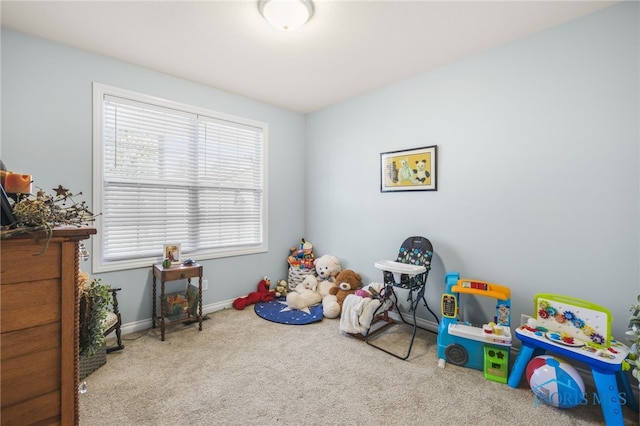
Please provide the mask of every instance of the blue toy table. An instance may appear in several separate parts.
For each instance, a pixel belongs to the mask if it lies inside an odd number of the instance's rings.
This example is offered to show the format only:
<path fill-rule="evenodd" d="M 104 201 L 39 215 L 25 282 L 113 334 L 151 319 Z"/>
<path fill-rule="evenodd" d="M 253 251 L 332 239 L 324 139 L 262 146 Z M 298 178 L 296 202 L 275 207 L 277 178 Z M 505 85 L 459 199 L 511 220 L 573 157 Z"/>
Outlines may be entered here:
<path fill-rule="evenodd" d="M 622 363 L 629 353 L 629 347 L 615 341 L 611 341 L 611 350 L 605 349 L 597 351 L 587 346 L 577 347 L 565 346 L 550 340 L 543 334 L 531 331 L 524 325 L 515 330 L 516 335 L 522 342 L 522 346 L 513 366 L 511 374 L 508 379 L 508 385 L 513 388 L 517 388 L 528 363 L 534 355 L 540 355 L 547 351 L 552 351 L 563 357 L 586 363 L 591 369 L 605 421 L 608 426 L 615 425 L 624 425 L 620 396 L 617 380 L 622 384 L 627 405 L 634 410 L 638 410 L 634 395 L 628 380 L 622 369 Z"/>

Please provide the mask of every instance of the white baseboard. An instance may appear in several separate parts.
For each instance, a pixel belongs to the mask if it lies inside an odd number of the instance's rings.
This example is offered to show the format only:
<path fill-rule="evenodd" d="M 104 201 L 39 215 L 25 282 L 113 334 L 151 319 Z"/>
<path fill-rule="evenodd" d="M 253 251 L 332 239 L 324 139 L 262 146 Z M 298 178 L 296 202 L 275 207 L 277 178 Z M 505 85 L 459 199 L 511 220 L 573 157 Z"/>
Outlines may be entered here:
<path fill-rule="evenodd" d="M 146 330 L 152 327 L 152 319 L 150 318 L 128 323 L 121 325 L 121 330 L 123 335 L 135 332 Z M 229 300 L 206 305 L 203 306 L 203 315 L 204 315 L 221 310 L 231 308 L 233 300 Z"/>
<path fill-rule="evenodd" d="M 432 332 L 438 334 L 438 325 L 436 322 L 417 317 L 416 322 L 418 327 Z M 394 320 L 398 322 L 403 322 L 399 314 L 396 309 L 389 312 L 389 316 Z M 411 320 L 413 319 L 412 315 L 407 313 L 403 313 L 403 317 L 408 323 L 412 324 Z"/>

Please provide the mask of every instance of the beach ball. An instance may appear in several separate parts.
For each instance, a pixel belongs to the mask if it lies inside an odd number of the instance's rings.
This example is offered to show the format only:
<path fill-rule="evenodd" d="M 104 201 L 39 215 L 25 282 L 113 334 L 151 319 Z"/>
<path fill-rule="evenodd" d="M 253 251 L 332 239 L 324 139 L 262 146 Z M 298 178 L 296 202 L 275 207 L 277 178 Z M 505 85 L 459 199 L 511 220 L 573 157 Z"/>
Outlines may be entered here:
<path fill-rule="evenodd" d="M 534 371 L 538 368 L 546 365 L 546 359 L 554 357 L 547 355 L 542 355 L 534 357 L 530 360 L 526 367 L 525 374 L 527 382 L 530 386 L 530 379 Z"/>
<path fill-rule="evenodd" d="M 526 367 L 526 373 L 529 384 L 532 390 L 541 401 L 545 404 L 560 408 L 571 408 L 579 404 L 583 400 L 585 389 L 583 379 L 575 368 L 561 359 L 553 356 L 546 355 L 542 355 L 533 358 Z"/>

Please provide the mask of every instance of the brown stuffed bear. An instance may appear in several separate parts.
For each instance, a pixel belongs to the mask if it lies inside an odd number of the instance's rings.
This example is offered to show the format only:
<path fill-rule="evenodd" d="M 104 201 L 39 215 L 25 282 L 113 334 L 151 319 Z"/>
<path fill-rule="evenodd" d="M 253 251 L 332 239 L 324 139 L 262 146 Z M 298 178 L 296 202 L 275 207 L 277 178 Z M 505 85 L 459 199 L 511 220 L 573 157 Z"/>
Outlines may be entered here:
<path fill-rule="evenodd" d="M 347 269 L 340 272 L 336 277 L 335 284 L 339 287 L 334 287 L 330 289 L 330 294 L 335 295 L 341 310 L 344 299 L 350 294 L 354 294 L 361 284 L 361 276 L 352 270 Z"/>

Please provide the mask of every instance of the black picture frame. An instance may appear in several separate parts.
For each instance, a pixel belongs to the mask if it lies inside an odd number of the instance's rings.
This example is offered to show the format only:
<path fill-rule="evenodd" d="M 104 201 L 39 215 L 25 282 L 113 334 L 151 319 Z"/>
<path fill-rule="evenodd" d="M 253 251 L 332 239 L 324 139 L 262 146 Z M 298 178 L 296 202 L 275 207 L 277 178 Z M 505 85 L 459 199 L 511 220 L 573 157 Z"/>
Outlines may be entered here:
<path fill-rule="evenodd" d="M 415 191 L 437 191 L 437 145 L 423 147 L 396 151 L 384 152 L 380 154 L 380 192 L 386 192 Z"/>

